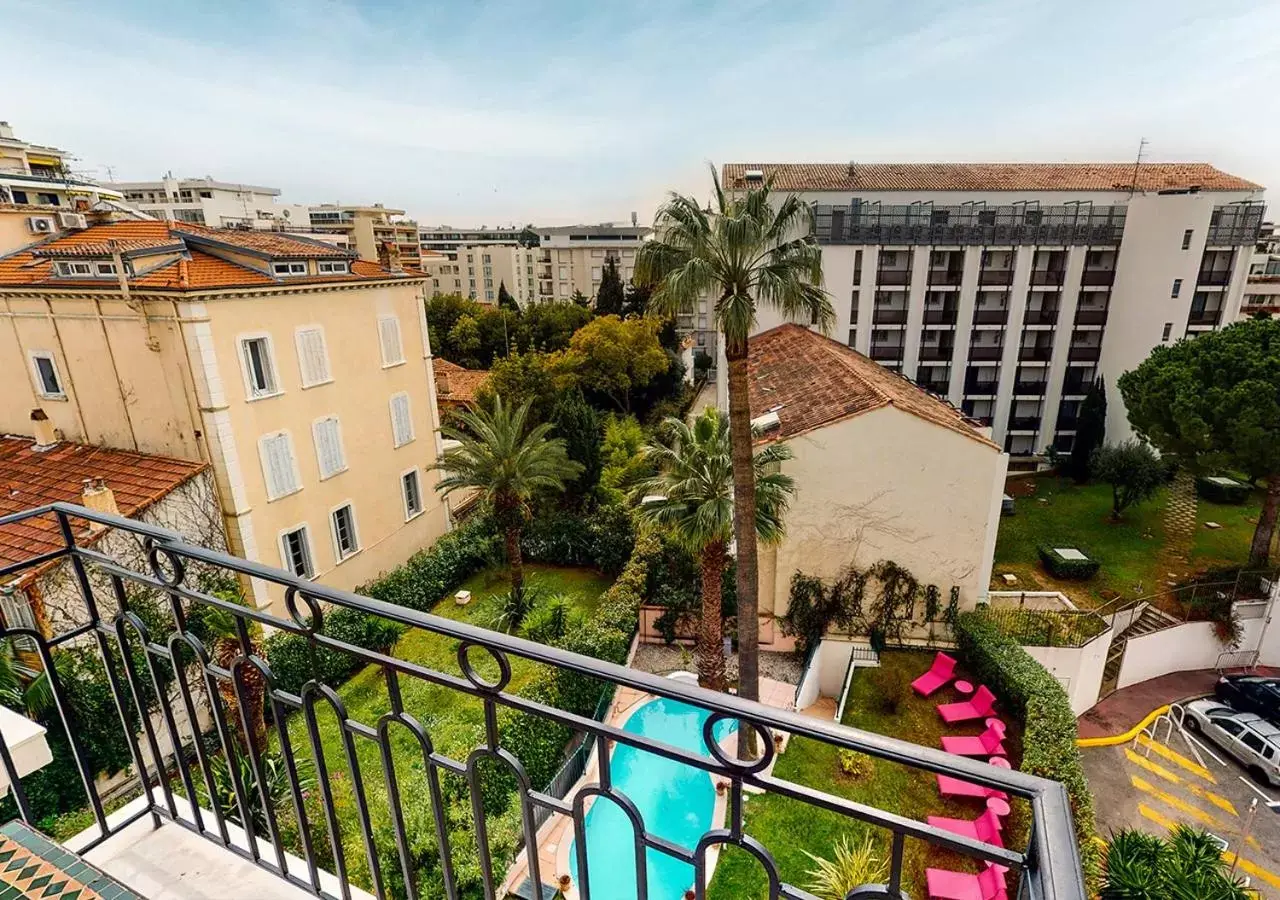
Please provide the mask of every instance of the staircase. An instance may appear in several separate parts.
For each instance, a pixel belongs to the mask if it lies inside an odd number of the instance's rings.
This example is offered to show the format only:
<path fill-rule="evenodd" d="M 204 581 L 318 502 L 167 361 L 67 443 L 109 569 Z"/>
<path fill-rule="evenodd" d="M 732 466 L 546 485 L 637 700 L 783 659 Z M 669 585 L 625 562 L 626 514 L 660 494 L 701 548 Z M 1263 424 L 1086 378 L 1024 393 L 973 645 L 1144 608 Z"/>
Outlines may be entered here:
<path fill-rule="evenodd" d="M 1181 624 L 1180 620 L 1159 609 L 1149 603 L 1140 616 L 1118 635 L 1114 637 L 1108 653 L 1103 675 L 1099 697 L 1103 697 L 1115 690 L 1125 649 L 1128 639 L 1160 630 L 1174 625 Z"/>

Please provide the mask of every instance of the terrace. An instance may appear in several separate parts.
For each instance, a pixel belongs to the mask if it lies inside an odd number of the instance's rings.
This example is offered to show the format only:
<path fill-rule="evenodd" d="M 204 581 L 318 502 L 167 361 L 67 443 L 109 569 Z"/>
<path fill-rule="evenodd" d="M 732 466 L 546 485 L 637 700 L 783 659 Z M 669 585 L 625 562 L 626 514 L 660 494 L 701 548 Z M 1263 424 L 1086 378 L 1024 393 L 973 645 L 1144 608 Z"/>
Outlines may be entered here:
<path fill-rule="evenodd" d="M 186 543 L 173 531 L 67 504 L 55 504 L 0 518 L 0 529 L 54 521 L 63 540 L 58 549 L 0 568 L 0 578 L 47 565 L 67 565 L 82 624 L 55 636 L 28 628 L 8 628 L 0 636 L 30 640 L 46 672 L 92 823 L 73 850 L 129 888 L 165 896 L 224 895 L 228 880 L 260 897 L 459 896 L 463 877 L 479 879 L 464 890 L 492 899 L 515 852 L 502 834 L 537 848 L 540 822 L 558 817 L 573 823 L 579 872 L 587 872 L 587 808 L 604 798 L 626 811 L 633 830 L 610 859 L 659 855 L 689 865 L 696 898 L 703 899 L 718 849 L 749 856 L 774 897 L 812 900 L 812 894 L 787 882 L 775 856 L 788 848 L 755 833 L 744 802 L 749 791 L 867 828 L 889 844 L 887 882 L 857 890 L 857 897 L 904 898 L 907 860 L 927 847 L 1009 867 L 1023 899 L 1082 900 L 1085 894 L 1066 791 L 1056 782 L 997 768 L 903 740 L 772 708 L 442 616 L 326 587 L 266 566 Z M 911 771 L 954 776 L 1027 801 L 1027 838 L 1006 849 L 953 833 L 818 783 L 808 784 L 775 773 L 775 737 L 802 738 L 830 751 L 851 750 Z M 642 818 L 612 778 L 610 754 L 601 754 L 596 782 L 540 789 L 512 747 L 520 728 L 541 730 L 557 748 L 587 741 L 677 763 L 725 784 L 727 813 L 691 843 L 667 840 Z M 702 747 L 690 750 L 518 692 L 512 672 L 527 666 L 606 689 L 628 688 L 705 712 Z M 80 735 L 86 724 L 53 664 L 53 655 L 71 647 L 95 653 L 105 664 L 111 697 L 140 784 L 137 798 L 111 815 Z M 304 638 L 314 652 L 342 653 L 365 666 L 363 677 L 385 689 L 386 709 L 356 711 L 351 696 L 317 675 L 293 692 L 283 689 L 255 650 L 254 631 L 264 627 Z M 323 623 L 345 609 L 403 627 L 406 639 L 428 635 L 451 650 L 423 665 L 328 634 Z M 436 708 L 412 689 L 419 684 L 475 707 L 480 717 L 466 752 L 439 746 Z M 289 618 L 240 605 L 206 588 L 209 576 L 258 579 L 284 590 Z M 270 739 L 279 768 L 269 772 L 267 753 L 252 740 L 245 706 L 253 682 L 259 682 L 274 728 Z M 89 527 L 137 539 L 147 564 L 129 564 L 80 539 Z M 732 722 L 758 736 L 759 757 L 740 759 L 716 743 L 717 724 Z M 0 758 L 19 818 L 33 826 L 31 805 L 7 743 L 0 734 Z M 214 615 L 229 621 L 229 652 L 211 655 L 193 623 Z M 140 590 L 159 597 L 164 616 L 144 624 L 131 599 Z M 219 765 L 226 767 L 230 801 L 206 803 Z M 538 852 L 526 854 L 533 884 L 552 885 L 565 873 L 540 871 Z M 575 887 L 583 900 L 592 896 L 587 878 Z M 340 738 L 327 747 L 321 733 L 332 727 Z M 510 798 L 506 813 L 493 809 L 494 798 Z M 650 895 L 640 877 L 636 895 Z"/>

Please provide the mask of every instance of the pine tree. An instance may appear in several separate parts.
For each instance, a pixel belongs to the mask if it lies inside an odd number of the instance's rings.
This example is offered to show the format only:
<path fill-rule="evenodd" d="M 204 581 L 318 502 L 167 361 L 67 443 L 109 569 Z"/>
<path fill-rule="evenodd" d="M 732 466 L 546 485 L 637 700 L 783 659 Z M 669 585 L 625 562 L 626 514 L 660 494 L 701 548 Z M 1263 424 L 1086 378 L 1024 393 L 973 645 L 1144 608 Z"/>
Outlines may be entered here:
<path fill-rule="evenodd" d="M 623 284 L 617 268 L 617 262 L 615 258 L 609 256 L 604 267 L 600 284 L 596 297 L 595 309 L 598 316 L 611 315 L 623 316 L 624 311 L 625 293 Z"/>
<path fill-rule="evenodd" d="M 515 300 L 505 286 L 505 281 L 500 281 L 497 301 L 499 309 L 505 309 L 519 313 L 519 307 Z"/>
<path fill-rule="evenodd" d="M 1080 406 L 1078 416 L 1075 440 L 1072 447 L 1069 464 L 1069 474 L 1078 483 L 1083 483 L 1089 479 L 1090 463 L 1093 451 L 1104 444 L 1106 416 L 1106 399 L 1105 388 L 1102 378 L 1098 377 L 1094 380 Z"/>

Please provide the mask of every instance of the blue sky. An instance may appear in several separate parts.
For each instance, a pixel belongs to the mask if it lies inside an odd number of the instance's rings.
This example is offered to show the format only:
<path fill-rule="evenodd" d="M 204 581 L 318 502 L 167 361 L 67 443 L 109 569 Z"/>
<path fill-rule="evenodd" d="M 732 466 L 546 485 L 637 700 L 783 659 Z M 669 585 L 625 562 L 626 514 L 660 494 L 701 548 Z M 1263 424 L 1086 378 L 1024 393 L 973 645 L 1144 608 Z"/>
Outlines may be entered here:
<path fill-rule="evenodd" d="M 70 149 L 86 171 L 123 180 L 152 179 L 165 172 L 279 186 L 289 202 L 378 202 L 405 207 L 423 223 L 478 224 L 622 220 L 634 209 L 646 222 L 668 189 L 706 194 L 706 161 L 1130 160 L 1145 135 L 1150 160 L 1200 159 L 1264 184 L 1280 186 L 1280 7 L 1278 0 L 1057 0 L 722 2 L 536 2 L 382 2 L 240 0 L 164 2 L 0 0 L 6 79 L 0 86 L 0 113 L 24 138 Z"/>

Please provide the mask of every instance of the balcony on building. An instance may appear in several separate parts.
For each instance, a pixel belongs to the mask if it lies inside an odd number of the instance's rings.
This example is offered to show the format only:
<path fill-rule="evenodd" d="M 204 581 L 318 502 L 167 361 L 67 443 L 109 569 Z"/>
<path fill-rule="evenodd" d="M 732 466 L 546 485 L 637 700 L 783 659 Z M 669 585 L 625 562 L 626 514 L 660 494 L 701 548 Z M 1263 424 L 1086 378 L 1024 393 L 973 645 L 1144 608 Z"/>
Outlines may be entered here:
<path fill-rule="evenodd" d="M 964 391 L 966 395 L 982 397 L 995 395 L 998 389 L 998 368 L 994 366 L 969 366 L 965 374 Z"/>
<path fill-rule="evenodd" d="M 1030 277 L 1030 283 L 1033 287 L 1038 286 L 1062 286 L 1065 277 L 1066 259 L 1067 255 L 1065 250 L 1038 250 L 1035 255 Z"/>
<path fill-rule="evenodd" d="M 1114 283 L 1117 254 L 1114 249 L 1090 249 L 1087 253 L 1081 277 L 1081 287 L 1104 286 L 1109 286 Z"/>
<path fill-rule="evenodd" d="M 876 291 L 872 321 L 873 325 L 901 325 L 907 322 L 907 298 L 905 293 L 893 291 L 887 292 Z"/>
<path fill-rule="evenodd" d="M 1057 293 L 1042 292 L 1028 293 L 1027 307 L 1024 312 L 1023 324 L 1027 326 L 1054 326 L 1058 320 L 1059 306 L 1059 297 Z"/>
<path fill-rule="evenodd" d="M 1024 336 L 1023 342 L 1019 347 L 1018 360 L 1029 362 L 1048 362 L 1052 356 L 1052 340 L 1047 340 L 1041 335 L 1048 335 L 1048 332 L 1026 332 Z"/>
<path fill-rule="evenodd" d="M 993 424 L 995 401 L 990 399 L 966 399 L 962 401 L 961 410 L 966 416 L 985 427 L 989 427 Z"/>
<path fill-rule="evenodd" d="M 1188 326 L 1194 328 L 1212 328 L 1217 326 L 1221 320 L 1223 298 L 1221 292 L 1203 292 L 1197 291 L 1191 305 L 1187 322 Z"/>
<path fill-rule="evenodd" d="M 958 312 L 958 301 L 956 292 L 931 292 L 926 295 L 923 321 L 925 325 L 952 325 L 956 324 Z"/>
<path fill-rule="evenodd" d="M 1040 424 L 1040 416 L 1036 414 L 1034 415 L 1014 415 L 1010 417 L 1008 431 L 1013 432 L 1034 432 L 1038 431 Z"/>
<path fill-rule="evenodd" d="M 901 364 L 904 358 L 904 345 L 900 343 L 894 343 L 886 341 L 877 341 L 873 334 L 869 357 L 878 362 L 892 364 Z"/>
<path fill-rule="evenodd" d="M 1265 207 L 1263 201 L 1248 201 L 1215 207 L 1211 215 L 1206 241 L 1207 247 L 1237 247 L 1256 243 L 1262 230 Z"/>
<path fill-rule="evenodd" d="M 1056 421 L 1056 430 L 1060 432 L 1065 431 L 1072 431 L 1076 429 L 1081 401 L 1077 399 L 1065 399 L 1060 402 L 1058 415 Z"/>
<path fill-rule="evenodd" d="M 916 383 L 927 390 L 944 397 L 950 392 L 950 365 L 920 365 L 917 370 Z M 922 348 L 921 359 L 925 359 Z"/>
<path fill-rule="evenodd" d="M 1228 285 L 1231 279 L 1235 255 L 1233 250 L 1205 250 L 1196 279 L 1197 286 L 1219 287 Z"/>
<path fill-rule="evenodd" d="M 1064 397 L 1073 397 L 1082 398 L 1088 391 L 1096 378 L 1096 368 L 1091 365 L 1069 365 L 1063 378 L 1062 393 Z M 1069 363 L 1073 362 L 1069 359 Z"/>
<path fill-rule="evenodd" d="M 919 359 L 925 361 L 950 361 L 954 355 L 954 342 L 949 334 L 942 332 L 931 332 L 926 335 L 926 339 L 921 342 L 919 349 Z M 927 340 L 931 334 L 946 334 L 946 339 Z"/>
<path fill-rule="evenodd" d="M 931 252 L 930 257 L 930 268 L 928 274 L 928 284 L 932 286 L 942 286 L 959 287 L 962 281 L 964 264 L 964 252 L 960 250 L 943 250 Z"/>
<path fill-rule="evenodd" d="M 1012 282 L 1013 271 L 1012 268 L 984 268 L 979 274 L 979 284 L 986 286 L 1009 286 Z"/>
<path fill-rule="evenodd" d="M 1090 330 L 1086 331 L 1073 331 L 1067 359 L 1075 361 L 1085 361 L 1096 362 L 1100 357 L 1102 334 L 1098 331 Z"/>
<path fill-rule="evenodd" d="M 1000 340 L 994 343 L 983 342 L 983 343 L 972 342 L 969 351 L 969 360 L 974 361 L 990 361 L 999 362 L 1003 356 L 1003 344 Z M 989 332 L 998 335 L 1001 332 Z"/>
<path fill-rule="evenodd" d="M 1047 371 L 1046 367 L 1023 367 L 1019 366 L 1016 372 L 1013 392 L 1015 396 L 1043 396 L 1048 387 Z"/>
<path fill-rule="evenodd" d="M 1008 316 L 1009 296 L 1008 291 L 990 290 L 980 290 L 976 295 L 973 325 L 1003 325 L 1007 323 Z"/>
<path fill-rule="evenodd" d="M 970 246 L 1012 245 L 1118 245 L 1122 237 L 1127 209 L 1123 205 L 1097 206 L 1086 204 L 1034 207 L 1025 204 L 991 205 L 969 203 L 945 206 L 925 203 L 891 205 L 854 198 L 846 205 L 815 204 L 815 235 L 821 244 L 884 245 L 947 245 Z"/>
<path fill-rule="evenodd" d="M 1079 326 L 1102 326 L 1106 324 L 1108 313 L 1108 292 L 1081 292 L 1074 318 L 1074 325 Z"/>

